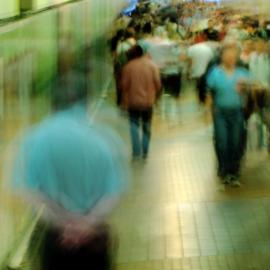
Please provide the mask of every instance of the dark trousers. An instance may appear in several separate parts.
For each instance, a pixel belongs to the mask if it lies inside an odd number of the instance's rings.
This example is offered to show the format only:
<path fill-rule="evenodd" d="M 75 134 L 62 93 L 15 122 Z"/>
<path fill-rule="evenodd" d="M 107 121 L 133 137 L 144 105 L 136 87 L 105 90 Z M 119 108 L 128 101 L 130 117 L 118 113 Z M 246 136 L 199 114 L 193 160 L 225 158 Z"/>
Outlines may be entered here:
<path fill-rule="evenodd" d="M 165 92 L 170 94 L 174 97 L 179 97 L 181 90 L 181 73 L 177 74 L 167 75 L 162 75 L 162 84 Z"/>
<path fill-rule="evenodd" d="M 244 118 L 242 109 L 225 109 L 215 108 L 213 113 L 214 119 L 214 138 L 216 154 L 217 154 L 219 176 L 233 175 L 238 175 L 240 170 L 240 162 L 243 155 L 243 146 L 244 126 Z"/>
<path fill-rule="evenodd" d="M 112 265 L 111 255 L 110 251 L 111 243 L 109 231 L 104 227 L 90 242 L 79 248 L 75 249 L 68 249 L 60 245 L 60 234 L 56 231 L 52 229 L 48 229 L 45 234 L 44 239 L 44 245 L 42 249 L 42 253 L 41 270 L 57 270 L 61 269 L 70 270 L 111 270 L 113 266 Z"/>
<path fill-rule="evenodd" d="M 148 154 L 151 135 L 152 112 L 152 108 L 148 108 L 150 109 L 133 109 L 129 110 L 130 128 L 131 137 L 132 143 L 133 156 L 138 157 L 142 155 L 147 156 Z"/>
<path fill-rule="evenodd" d="M 207 94 L 206 95 L 207 91 L 206 80 L 205 76 L 203 76 L 197 79 L 196 80 L 196 86 L 198 93 L 198 98 L 200 103 L 205 103 Z"/>

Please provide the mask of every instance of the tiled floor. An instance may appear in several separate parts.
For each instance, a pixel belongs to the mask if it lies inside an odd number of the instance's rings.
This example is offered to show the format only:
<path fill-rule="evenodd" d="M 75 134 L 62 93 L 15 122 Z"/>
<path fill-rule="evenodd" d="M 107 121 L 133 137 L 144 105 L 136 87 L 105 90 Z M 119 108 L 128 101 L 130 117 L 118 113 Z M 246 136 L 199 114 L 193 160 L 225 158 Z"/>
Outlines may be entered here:
<path fill-rule="evenodd" d="M 118 270 L 243 270 L 247 269 L 270 270 L 270 172 L 269 159 L 266 153 L 262 152 L 249 151 L 245 161 L 242 178 L 243 186 L 239 189 L 228 188 L 224 190 L 215 177 L 215 158 L 212 145 L 212 130 L 208 115 L 196 105 L 196 99 L 187 91 L 180 101 L 176 101 L 167 96 L 163 98 L 155 113 L 150 159 L 145 163 L 132 164 L 133 179 L 130 191 L 123 200 L 120 206 L 112 216 L 111 222 L 119 236 L 118 265 Z M 96 121 L 106 121 L 115 126 L 129 145 L 128 124 L 114 108 L 110 109 L 111 103 L 104 102 L 96 117 Z M 4 138 L 9 139 L 13 130 L 5 129 Z M 40 105 L 40 113 L 45 114 Z M 8 222 L 0 222 L 7 227 Z"/>
<path fill-rule="evenodd" d="M 145 163 L 133 164 L 133 186 L 111 220 L 119 234 L 120 242 L 118 254 L 118 270 L 125 270 L 160 270 L 197 270 L 201 269 L 212 270 L 219 270 L 270 269 L 270 171 L 269 160 L 266 153 L 250 151 L 243 165 L 242 187 L 238 189 L 230 188 L 224 189 L 219 183 L 215 175 L 215 157 L 213 151 L 211 126 L 204 116 L 203 111 L 198 109 L 193 98 L 184 98 L 184 101 L 175 101 L 166 96 L 155 115 L 151 153 L 149 160 Z"/>

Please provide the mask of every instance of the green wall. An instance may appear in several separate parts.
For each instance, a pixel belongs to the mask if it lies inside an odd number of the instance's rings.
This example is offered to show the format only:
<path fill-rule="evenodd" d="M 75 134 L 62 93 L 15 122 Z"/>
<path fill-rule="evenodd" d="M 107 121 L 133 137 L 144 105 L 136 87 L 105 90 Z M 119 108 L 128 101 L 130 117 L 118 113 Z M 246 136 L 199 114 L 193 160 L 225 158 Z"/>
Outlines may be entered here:
<path fill-rule="evenodd" d="M 11 140 L 15 137 L 31 123 L 38 121 L 44 117 L 46 113 L 50 113 L 50 98 L 51 84 L 56 74 L 57 70 L 59 43 L 61 36 L 67 36 L 71 37 L 71 45 L 79 53 L 85 45 L 91 45 L 91 52 L 88 60 L 92 63 L 92 69 L 90 80 L 91 91 L 93 100 L 96 100 L 100 95 L 102 90 L 108 85 L 108 81 L 112 76 L 112 68 L 104 29 L 109 29 L 110 25 L 109 21 L 115 16 L 115 5 L 114 1 L 104 0 L 84 0 L 80 1 L 74 1 L 39 13 L 24 19 L 20 19 L 0 27 L 0 79 L 5 81 L 8 76 L 4 72 L 15 64 L 23 62 L 25 55 L 31 55 L 33 64 L 33 73 L 30 77 L 31 82 L 33 77 L 33 83 L 28 87 L 24 87 L 30 96 L 25 99 L 27 103 L 18 102 L 19 96 L 11 96 L 11 107 L 8 103 L 8 111 L 3 113 L 3 119 L 0 112 L 1 133 L 0 142 L 0 146 Z M 0 211 L 2 206 L 9 217 L 10 227 L 10 233 L 1 233 L 1 225 L 6 222 L 0 217 L 0 247 L 0 270 L 4 259 L 10 250 L 14 250 L 17 242 L 23 234 L 22 228 L 24 223 L 29 221 L 29 216 L 26 205 L 17 201 L 13 194 L 8 193 L 6 189 L 2 189 L 2 182 L 0 182 Z M 19 73 L 24 65 L 19 64 L 20 68 L 16 70 L 12 73 L 11 80 L 22 82 L 24 77 Z M 0 81 L 0 93 L 1 95 L 1 85 L 4 85 L 4 95 L 9 97 L 10 89 L 19 88 L 15 83 L 13 87 L 7 86 Z M 6 150 L 7 154 L 2 153 L 1 157 L 8 161 L 8 155 L 13 153 Z M 0 0 L 0 7 L 5 6 L 7 2 L 12 2 L 12 0 Z M 56 4 L 67 0 L 50 0 L 50 4 Z M 18 110 L 20 105 L 27 110 Z M 2 62 L 5 70 L 1 70 Z M 6 177 L 2 177 L 0 181 L 4 181 Z M 41 108 L 36 112 L 36 107 Z M 32 97 L 30 103 L 28 98 Z M 27 72 L 23 72 L 27 77 Z M 2 100 L 0 95 L 0 105 Z M 32 105 L 34 99 L 35 106 Z M 15 101 L 13 104 L 12 97 Z"/>
<path fill-rule="evenodd" d="M 0 28 L 0 40 L 1 56 L 7 64 L 13 57 L 19 57 L 26 51 L 33 53 L 35 64 L 35 72 L 36 76 L 35 81 L 35 89 L 30 89 L 31 92 L 39 92 L 44 91 L 55 74 L 56 69 L 57 51 L 57 11 L 52 10 L 30 18 L 23 20 L 18 23 L 13 23 L 4 27 Z"/>
<path fill-rule="evenodd" d="M 18 0 L 0 0 L 0 19 L 4 19 L 6 18 L 13 17 L 19 14 L 20 10 L 20 1 Z"/>
<path fill-rule="evenodd" d="M 78 1 L 44 11 L 30 17 L 12 22 L 0 27 L 0 58 L 4 63 L 4 70 L 15 63 L 21 61 L 26 53 L 30 53 L 33 57 L 34 69 L 33 82 L 33 87 L 29 87 L 28 92 L 32 96 L 31 103 L 26 103 L 26 112 L 18 110 L 19 103 L 18 99 L 15 95 L 15 102 L 7 105 L 8 109 L 4 114 L 4 119 L 0 120 L 1 128 L 0 144 L 5 148 L 3 144 L 9 141 L 20 132 L 26 128 L 30 121 L 38 121 L 51 109 L 48 107 L 50 95 L 50 90 L 51 83 L 57 72 L 59 36 L 69 34 L 72 36 L 72 44 L 78 53 L 84 45 L 86 38 L 85 36 L 88 31 L 86 28 L 87 24 L 85 21 L 89 10 L 85 9 L 85 1 Z M 29 217 L 26 211 L 27 207 L 23 204 L 18 203 L 13 196 L 1 188 L 5 177 L 2 177 L 0 181 L 0 208 L 3 207 L 9 218 L 10 226 L 10 233 L 1 233 L 1 224 L 7 222 L 0 217 L 0 270 L 3 259 L 8 252 L 15 249 L 14 244 L 22 234 L 23 221 Z M 37 116 L 36 106 L 31 108 L 33 99 L 40 109 Z M 4 88 L 5 97 L 9 95 L 10 88 Z M 21 76 L 14 71 L 14 81 Z M 9 153 L 5 154 L 1 151 L 5 161 Z M 24 116 L 20 115 L 21 112 L 26 115 L 24 123 Z M 97 86 L 95 89 L 97 93 L 99 89 Z M 12 0 L 0 0 L 6 2 Z M 61 17 L 63 21 L 59 24 Z M 89 23 L 88 28 L 92 27 Z M 87 41 L 91 40 L 88 36 Z"/>

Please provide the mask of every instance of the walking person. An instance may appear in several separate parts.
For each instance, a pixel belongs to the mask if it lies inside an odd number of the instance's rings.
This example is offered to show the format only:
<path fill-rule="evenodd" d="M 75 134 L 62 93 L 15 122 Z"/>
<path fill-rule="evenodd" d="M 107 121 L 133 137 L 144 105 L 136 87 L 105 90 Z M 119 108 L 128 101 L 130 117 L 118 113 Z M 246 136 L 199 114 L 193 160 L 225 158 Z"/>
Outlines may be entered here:
<path fill-rule="evenodd" d="M 168 41 L 164 48 L 162 49 L 167 51 L 166 57 L 166 61 L 160 71 L 161 73 L 162 81 L 162 85 L 164 89 L 164 93 L 165 92 L 176 98 L 180 96 L 182 85 L 182 69 L 180 60 L 181 54 L 181 50 L 179 44 L 172 42 Z"/>
<path fill-rule="evenodd" d="M 146 48 L 142 45 L 136 45 L 129 53 L 129 58 L 130 60 L 127 65 L 123 68 L 121 90 L 122 88 L 122 107 L 127 110 L 129 114 L 133 156 L 134 160 L 142 157 L 146 159 L 148 155 L 151 135 L 151 125 L 152 121 L 153 107 L 161 93 L 161 84 L 159 70 L 152 60 L 151 60 Z"/>
<path fill-rule="evenodd" d="M 251 53 L 249 61 L 249 66 L 250 72 L 252 76 L 258 85 L 260 85 L 262 90 L 265 89 L 269 89 L 270 85 L 270 59 L 269 46 L 268 41 L 262 38 L 258 38 L 255 42 L 255 50 Z M 268 133 L 269 132 L 265 132 L 263 110 L 258 106 L 256 111 L 253 115 L 253 119 L 256 120 L 258 138 L 257 147 L 259 150 L 264 148 L 265 137 L 268 137 L 266 141 L 270 141 L 270 137 Z M 267 145 L 268 149 L 270 153 L 270 145 Z"/>
<path fill-rule="evenodd" d="M 74 70 L 74 54 L 65 52 L 60 64 L 61 71 L 56 82 L 53 93 L 53 105 L 55 112 L 52 116 L 46 119 L 30 130 L 23 140 L 14 165 L 13 181 L 16 191 L 29 201 L 36 209 L 45 206 L 39 226 L 45 231 L 41 252 L 41 270 L 54 270 L 63 269 L 70 270 L 79 269 L 110 270 L 112 265 L 111 257 L 112 239 L 109 226 L 106 221 L 109 214 L 117 204 L 125 187 L 128 173 L 122 149 L 123 143 L 111 129 L 102 125 L 90 124 L 87 115 L 87 93 L 86 74 Z"/>
<path fill-rule="evenodd" d="M 127 62 L 127 53 L 129 49 L 133 47 L 136 43 L 135 36 L 133 29 L 130 29 L 125 31 L 123 30 L 118 32 L 119 40 L 117 44 L 114 56 L 114 73 L 116 85 L 116 102 L 118 106 L 121 104 L 121 82 L 122 70 L 124 66 Z"/>
<path fill-rule="evenodd" d="M 244 68 L 237 66 L 239 55 L 239 50 L 236 44 L 231 42 L 224 45 L 221 52 L 221 64 L 214 67 L 210 72 L 207 79 L 207 84 L 211 92 L 213 99 L 214 140 L 215 148 L 217 156 L 218 166 L 218 175 L 225 184 L 230 184 L 234 186 L 240 186 L 239 178 L 240 174 L 240 166 L 242 155 L 242 141 L 244 129 L 244 114 L 245 100 L 242 93 L 245 87 L 247 79 L 249 80 L 249 72 Z"/>
<path fill-rule="evenodd" d="M 187 53 L 189 67 L 188 68 L 189 78 L 195 80 L 198 94 L 198 99 L 201 105 L 205 102 L 205 82 L 204 77 L 203 77 L 207 70 L 207 68 L 209 64 L 214 57 L 214 52 L 213 50 L 207 41 L 196 44 L 195 44 L 189 47 Z"/>

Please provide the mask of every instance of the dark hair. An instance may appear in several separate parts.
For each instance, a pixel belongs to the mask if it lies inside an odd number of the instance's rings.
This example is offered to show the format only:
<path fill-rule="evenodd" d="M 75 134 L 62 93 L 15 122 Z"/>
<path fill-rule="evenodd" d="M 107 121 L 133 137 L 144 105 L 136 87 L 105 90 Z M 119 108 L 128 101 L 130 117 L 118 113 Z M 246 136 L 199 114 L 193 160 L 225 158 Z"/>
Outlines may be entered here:
<path fill-rule="evenodd" d="M 146 22 L 148 23 L 145 23 L 142 29 L 142 32 L 145 34 L 151 34 L 152 32 L 152 26 L 150 22 Z"/>
<path fill-rule="evenodd" d="M 138 45 L 136 45 L 132 47 L 127 53 L 127 57 L 128 61 L 135 60 L 133 59 L 139 58 L 143 56 L 144 52 L 142 47 Z"/>
<path fill-rule="evenodd" d="M 141 32 L 141 25 L 138 23 L 135 27 L 135 32 L 137 33 Z"/>
<path fill-rule="evenodd" d="M 117 31 L 116 35 L 115 35 L 118 39 L 119 40 L 125 36 L 125 30 L 121 29 Z"/>
<path fill-rule="evenodd" d="M 79 103 L 86 104 L 88 94 L 86 77 L 84 73 L 75 70 L 71 70 L 66 74 L 57 76 L 52 88 L 51 95 L 52 101 L 52 105 L 54 110 L 61 110 L 66 109 L 70 107 L 75 104 Z"/>
<path fill-rule="evenodd" d="M 220 50 L 220 56 L 222 60 L 222 57 L 225 51 L 230 50 L 232 49 L 237 51 L 238 55 L 238 57 L 240 57 L 240 53 L 241 51 L 239 45 L 238 46 L 237 42 L 233 41 L 226 41 L 228 42 L 224 42 Z"/>
<path fill-rule="evenodd" d="M 132 18 L 129 23 L 128 26 L 128 28 L 135 28 L 136 24 L 136 20 Z"/>
<path fill-rule="evenodd" d="M 116 34 L 109 40 L 110 51 L 112 52 L 116 51 L 118 43 L 124 36 L 125 35 L 125 31 L 121 29 L 122 30 L 118 30 Z"/>
<path fill-rule="evenodd" d="M 126 30 L 124 37 L 125 39 L 134 38 L 135 36 L 135 30 L 132 28 L 130 28 Z"/>
<path fill-rule="evenodd" d="M 263 41 L 267 42 L 268 41 L 268 37 L 265 37 L 264 33 L 261 31 L 257 31 L 256 33 L 256 37 L 253 39 L 256 41 Z"/>
<path fill-rule="evenodd" d="M 218 31 L 208 31 L 208 30 L 207 28 L 204 32 L 204 35 L 205 33 L 207 39 L 211 41 L 219 41 L 219 38 Z"/>
<path fill-rule="evenodd" d="M 255 29 L 259 27 L 259 21 L 257 20 L 250 20 L 246 22 L 247 27 L 251 27 Z"/>
<path fill-rule="evenodd" d="M 60 57 L 64 63 L 66 60 L 66 66 L 63 70 L 59 69 L 52 86 L 51 93 L 52 106 L 54 110 L 61 110 L 66 109 L 77 103 L 86 104 L 88 95 L 88 85 L 87 81 L 88 75 L 90 71 L 90 66 L 88 65 L 90 49 L 86 47 L 80 55 L 75 55 L 75 53 L 67 51 L 60 53 Z M 77 56 L 77 59 L 74 58 Z"/>

